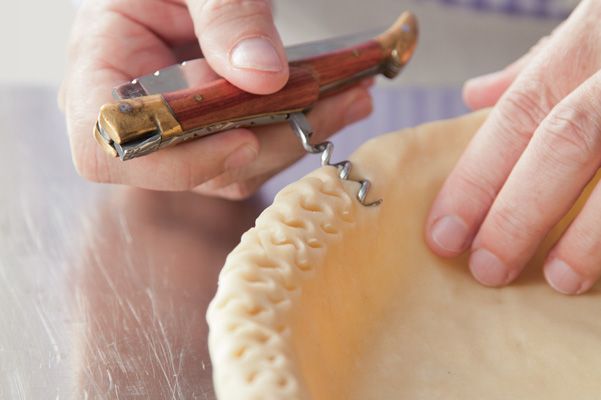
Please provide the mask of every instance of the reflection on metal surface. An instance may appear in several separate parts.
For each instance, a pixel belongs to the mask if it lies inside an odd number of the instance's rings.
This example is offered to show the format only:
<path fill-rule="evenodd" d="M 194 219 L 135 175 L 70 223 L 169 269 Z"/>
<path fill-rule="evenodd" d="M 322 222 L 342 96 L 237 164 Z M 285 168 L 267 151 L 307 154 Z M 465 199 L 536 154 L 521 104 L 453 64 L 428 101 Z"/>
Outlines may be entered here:
<path fill-rule="evenodd" d="M 161 399 L 214 399 L 211 381 L 211 366 L 206 347 L 205 310 L 215 288 L 217 275 L 228 251 L 238 243 L 240 234 L 250 226 L 263 204 L 225 202 L 184 193 L 159 193 L 86 183 L 73 170 L 62 116 L 55 107 L 56 92 L 50 89 L 0 88 L 0 399 Z M 376 90 L 373 117 L 348 129 L 333 139 L 340 157 L 345 157 L 369 137 L 398 128 L 464 113 L 460 88 L 436 89 L 405 88 L 398 91 Z M 263 193 L 269 201 L 277 190 L 315 168 L 315 159 L 307 158 L 264 185 Z"/>
<path fill-rule="evenodd" d="M 207 351 L 205 311 L 216 287 L 217 275 L 229 250 L 237 244 L 241 233 L 251 226 L 261 207 L 257 201 L 240 203 L 209 199 L 190 193 L 162 193 L 87 183 L 77 177 L 72 168 L 61 115 L 54 108 L 55 92 L 0 91 L 0 129 L 17 133 L 17 139 L 0 134 L 0 239 L 0 399 L 110 399 L 123 398 L 214 399 L 211 380 L 211 366 Z M 29 118 L 32 108 L 39 114 L 38 120 Z"/>
<path fill-rule="evenodd" d="M 90 218 L 83 231 L 85 247 L 80 263 L 73 273 L 73 315 L 85 322 L 75 338 L 73 350 L 80 366 L 77 380 L 79 395 L 100 394 L 104 397 L 134 396 L 161 398 L 212 398 L 210 361 L 207 355 L 205 309 L 214 292 L 218 273 L 226 255 L 237 242 L 242 232 L 252 225 L 257 209 L 250 203 L 235 203 L 201 198 L 193 193 L 167 193 L 120 189 L 96 199 L 103 204 L 101 210 Z"/>

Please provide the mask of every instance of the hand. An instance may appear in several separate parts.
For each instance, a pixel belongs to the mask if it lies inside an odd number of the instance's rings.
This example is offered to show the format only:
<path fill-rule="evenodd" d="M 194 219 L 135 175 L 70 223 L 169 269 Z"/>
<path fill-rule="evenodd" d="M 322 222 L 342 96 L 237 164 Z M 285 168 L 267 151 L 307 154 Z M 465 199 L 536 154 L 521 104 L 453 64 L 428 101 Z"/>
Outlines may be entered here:
<path fill-rule="evenodd" d="M 85 2 L 76 18 L 69 47 L 69 68 L 59 96 L 59 102 L 65 111 L 74 163 L 78 172 L 89 180 L 124 184 L 158 190 L 195 190 L 202 193 L 230 198 L 243 198 L 253 193 L 263 181 L 304 154 L 297 140 L 285 124 L 254 129 L 236 129 L 163 150 L 154 154 L 125 162 L 107 156 L 94 141 L 92 131 L 100 105 L 112 101 L 111 90 L 116 85 L 180 61 L 198 57 L 203 54 L 211 68 L 205 79 L 210 80 L 220 75 L 247 92 L 262 94 L 275 92 L 284 86 L 288 78 L 288 67 L 283 46 L 273 22 L 270 2 L 266 0 L 97 0 Z M 339 130 L 345 125 L 367 116 L 371 111 L 371 99 L 367 87 L 363 85 L 317 103 L 308 117 L 316 131 L 315 140 L 320 140 Z"/>
<path fill-rule="evenodd" d="M 470 269 L 476 280 L 487 286 L 501 286 L 512 282 L 520 273 L 546 234 L 569 210 L 587 183 L 601 166 L 601 18 L 601 3 L 597 0 L 583 0 L 573 13 L 552 35 L 515 64 L 500 72 L 466 82 L 463 94 L 468 105 L 474 109 L 495 105 L 489 117 L 471 142 L 433 204 L 427 223 L 426 240 L 433 251 L 444 257 L 455 257 L 471 246 Z M 589 290 L 601 274 L 601 187 L 597 187 L 578 216 L 549 254 L 544 266 L 544 274 L 549 284 L 563 294 L 579 294 Z"/>

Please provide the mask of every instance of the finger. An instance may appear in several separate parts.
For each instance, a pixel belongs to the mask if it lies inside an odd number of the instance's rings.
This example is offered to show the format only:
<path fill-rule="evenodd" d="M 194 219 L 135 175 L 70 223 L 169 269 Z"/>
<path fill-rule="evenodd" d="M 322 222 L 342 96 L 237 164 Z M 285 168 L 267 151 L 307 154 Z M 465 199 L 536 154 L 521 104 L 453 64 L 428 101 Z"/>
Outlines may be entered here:
<path fill-rule="evenodd" d="M 476 110 L 488 107 L 494 106 L 500 98 L 514 81 L 517 76 L 525 67 L 541 50 L 548 41 L 548 37 L 545 37 L 532 47 L 529 52 L 502 70 L 468 80 L 463 87 L 463 96 L 465 104 L 472 110 Z"/>
<path fill-rule="evenodd" d="M 113 0 L 111 1 L 98 2 L 100 7 L 105 11 L 127 19 L 130 23 L 147 27 L 153 34 L 164 42 L 168 47 L 176 47 L 188 44 L 195 38 L 193 22 L 188 9 L 184 1 L 167 1 L 163 0 L 155 1 L 149 4 L 148 0 Z M 130 40 L 127 36 L 124 40 Z"/>
<path fill-rule="evenodd" d="M 173 55 L 168 47 L 145 27 L 133 23 L 122 16 L 112 13 L 107 16 L 92 2 L 88 2 L 92 10 L 85 8 L 81 11 L 91 15 L 81 20 L 74 34 L 87 25 L 89 29 L 95 32 L 95 40 L 84 40 L 72 55 L 74 62 L 65 86 L 65 107 L 74 163 L 79 173 L 91 181 L 121 183 L 144 188 L 163 190 L 180 190 L 191 189 L 204 181 L 222 173 L 229 168 L 238 168 L 245 163 L 251 162 L 258 154 L 258 140 L 251 131 L 242 129 L 228 132 L 188 144 L 164 150 L 155 154 L 125 163 L 104 154 L 92 138 L 91 130 L 101 105 L 111 101 L 111 88 L 116 84 L 130 79 L 145 68 L 157 68 L 162 64 L 168 64 Z M 105 21 L 100 26 L 94 25 L 96 20 Z M 120 39 L 129 36 L 132 40 L 124 41 Z"/>
<path fill-rule="evenodd" d="M 214 179 L 206 182 L 196 187 L 193 191 L 199 194 L 214 197 L 218 197 L 230 200 L 242 200 L 247 199 L 254 195 L 259 189 L 273 174 L 268 173 L 263 175 L 253 177 L 247 180 L 232 182 L 224 185 L 222 181 L 219 180 L 220 176 Z"/>
<path fill-rule="evenodd" d="M 573 46 L 573 41 L 589 34 L 577 24 L 563 26 L 519 75 L 496 105 L 463 154 L 433 203 L 426 225 L 426 242 L 435 253 L 444 257 L 452 257 L 460 254 L 468 248 L 494 200 L 529 141 L 534 131 L 555 105 L 596 72 L 596 65 L 591 61 L 592 49 Z M 578 62 L 581 68 L 573 68 L 574 62 Z M 557 54 L 564 55 L 558 61 Z"/>
<path fill-rule="evenodd" d="M 542 122 L 508 179 L 491 208 L 474 241 L 469 264 L 474 277 L 483 284 L 490 286 L 505 285 L 515 279 L 532 256 L 539 244 L 551 229 L 568 211 L 601 164 L 601 113 L 598 109 L 597 100 L 601 95 L 601 72 L 584 83 L 558 104 Z"/>
<path fill-rule="evenodd" d="M 90 127 L 94 126 L 96 112 L 90 114 L 89 110 L 98 110 L 102 103 L 110 101 L 106 96 L 111 92 L 105 88 L 110 87 L 110 82 L 118 81 L 120 75 L 114 71 L 106 70 L 102 73 L 91 66 L 89 71 L 85 67 L 72 79 L 82 79 L 86 81 L 73 85 L 67 98 L 67 122 L 71 138 L 71 144 L 74 163 L 80 175 L 91 181 L 117 183 L 155 190 L 189 190 L 229 169 L 237 169 L 252 162 L 258 155 L 259 143 L 255 134 L 249 130 L 243 129 L 232 130 L 178 146 L 171 147 L 149 155 L 124 162 L 105 154 L 92 138 Z"/>
<path fill-rule="evenodd" d="M 531 58 L 531 54 L 529 53 L 502 70 L 474 78 L 466 81 L 463 87 L 463 95 L 464 103 L 472 110 L 476 110 L 489 107 L 494 106 L 501 96 L 509 87 L 523 68 Z"/>
<path fill-rule="evenodd" d="M 235 85 L 248 92 L 259 94 L 269 94 L 282 88 L 288 80 L 288 66 L 284 49 L 279 35 L 274 25 L 270 1 L 265 0 L 187 0 L 194 23 L 196 33 L 207 61 L 216 72 Z"/>
<path fill-rule="evenodd" d="M 298 139 L 292 132 L 287 123 L 255 129 L 260 143 L 260 153 L 256 160 L 247 166 L 227 172 L 203 186 L 203 193 L 215 193 L 219 189 L 237 183 L 251 180 L 258 176 L 264 177 L 263 181 L 290 165 L 306 154 L 300 145 Z M 318 102 L 308 115 L 308 119 L 314 131 L 312 138 L 312 143 L 319 143 L 346 126 L 368 116 L 372 110 L 372 98 L 367 88 L 369 82 L 364 83 L 366 84 Z M 245 198 L 250 193 L 245 193 Z"/>
<path fill-rule="evenodd" d="M 81 135 L 71 141 L 75 165 L 80 175 L 91 181 L 117 183 L 155 190 L 189 190 L 206 181 L 231 169 L 236 170 L 252 162 L 258 155 L 259 143 L 255 133 L 246 129 L 237 129 L 224 132 L 178 146 L 170 147 L 149 155 L 124 162 L 105 154 L 92 139 Z M 69 125 L 81 124 L 81 120 L 70 114 L 71 110 L 67 110 Z M 76 127 L 71 126 L 70 130 L 92 133 L 83 126 Z"/>
<path fill-rule="evenodd" d="M 177 61 L 167 43 L 154 32 L 153 28 L 131 18 L 126 11 L 121 11 L 119 7 L 127 9 L 129 2 L 96 2 L 90 1 L 84 3 L 79 11 L 71 33 L 68 49 L 68 67 L 66 77 L 61 86 L 59 103 L 66 111 L 68 99 L 73 99 L 72 105 L 78 109 L 77 116 L 87 123 L 94 119 L 101 104 L 111 100 L 110 91 L 116 85 L 173 63 Z M 156 23 L 154 14 L 177 15 L 181 7 L 175 7 L 176 11 L 172 10 L 173 7 L 165 2 L 156 2 L 151 12 L 145 15 Z M 139 0 L 131 4 L 139 4 Z M 176 33 L 174 39 L 180 35 Z"/>
<path fill-rule="evenodd" d="M 231 169 L 237 169 L 249 164 L 258 156 L 258 141 L 256 137 L 251 131 L 244 129 L 236 129 L 228 131 L 186 144 L 165 149 L 147 156 L 129 161 L 127 166 L 119 160 L 112 159 L 117 165 L 115 169 L 121 174 L 114 176 L 113 181 L 150 189 L 161 190 L 190 190 L 202 183 Z"/>
<path fill-rule="evenodd" d="M 544 267 L 544 275 L 549 284 L 560 293 L 571 295 L 584 293 L 589 290 L 601 276 L 601 185 L 598 185 L 594 190 L 578 216 L 572 223 L 550 253 Z"/>
<path fill-rule="evenodd" d="M 434 201 L 427 221 L 426 240 L 430 248 L 436 253 L 444 257 L 454 257 L 468 248 L 493 201 L 536 128 L 558 101 L 556 95 L 546 86 L 544 78 L 536 72 L 527 72 L 518 78 L 510 91 L 503 96 L 470 143 Z"/>

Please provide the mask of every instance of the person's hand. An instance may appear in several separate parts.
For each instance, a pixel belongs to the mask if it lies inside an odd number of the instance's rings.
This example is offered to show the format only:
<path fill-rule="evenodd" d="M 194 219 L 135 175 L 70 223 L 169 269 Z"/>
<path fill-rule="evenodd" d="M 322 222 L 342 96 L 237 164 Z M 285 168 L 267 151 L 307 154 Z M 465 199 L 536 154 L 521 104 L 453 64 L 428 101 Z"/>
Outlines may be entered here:
<path fill-rule="evenodd" d="M 472 109 L 495 105 L 489 117 L 471 142 L 435 200 L 426 223 L 426 241 L 434 252 L 443 257 L 454 257 L 471 247 L 470 271 L 478 281 L 487 286 L 504 286 L 516 279 L 546 234 L 569 210 L 587 183 L 601 166 L 601 3 L 597 0 L 584 0 L 564 23 L 523 58 L 503 71 L 466 82 L 463 97 Z M 549 254 L 544 266 L 544 274 L 549 284 L 563 294 L 580 294 L 591 288 L 601 275 L 601 187 L 597 187 L 580 213 Z"/>
<path fill-rule="evenodd" d="M 65 111 L 73 158 L 77 171 L 89 180 L 124 184 L 158 190 L 195 190 L 202 193 L 230 198 L 243 198 L 253 193 L 262 182 L 303 155 L 302 147 L 286 125 L 264 127 L 252 130 L 236 129 L 163 150 L 147 156 L 124 162 L 106 155 L 93 139 L 92 131 L 101 105 L 112 101 L 111 91 L 114 86 L 180 61 L 201 56 L 200 48 L 212 70 L 205 79 L 210 80 L 219 75 L 246 91 L 258 94 L 272 93 L 283 87 L 288 79 L 288 67 L 282 43 L 273 22 L 270 0 L 89 0 L 82 5 L 75 22 L 69 49 L 68 71 L 58 100 Z M 371 98 L 365 84 L 317 103 L 308 117 L 316 132 L 314 140 L 320 140 L 371 113 Z"/>

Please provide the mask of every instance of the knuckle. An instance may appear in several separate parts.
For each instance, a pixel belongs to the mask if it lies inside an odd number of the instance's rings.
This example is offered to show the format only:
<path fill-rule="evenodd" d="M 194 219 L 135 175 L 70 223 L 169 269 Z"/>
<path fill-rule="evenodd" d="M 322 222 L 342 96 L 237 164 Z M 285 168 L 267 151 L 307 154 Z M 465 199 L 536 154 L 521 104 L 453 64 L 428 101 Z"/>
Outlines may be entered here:
<path fill-rule="evenodd" d="M 503 99 L 503 103 L 501 109 L 506 118 L 501 118 L 502 128 L 514 134 L 522 141 L 527 142 L 531 137 L 535 129 L 544 119 L 555 104 L 554 100 L 554 96 L 541 80 L 537 78 L 532 78 L 516 84 L 517 85 L 514 89 L 507 92 Z"/>
<path fill-rule="evenodd" d="M 223 193 L 224 197 L 233 200 L 245 200 L 249 198 L 256 193 L 259 186 L 258 185 L 248 181 L 242 182 L 237 182 L 230 185 L 223 189 Z"/>
<path fill-rule="evenodd" d="M 464 198 L 468 198 L 470 202 L 475 203 L 475 207 L 485 207 L 487 210 L 493 202 L 497 194 L 497 191 L 492 183 L 489 182 L 482 174 L 477 172 L 474 168 L 463 168 L 457 176 L 458 181 L 456 187 L 461 189 Z"/>
<path fill-rule="evenodd" d="M 541 229 L 537 229 L 536 225 L 531 222 L 529 217 L 520 212 L 519 207 L 513 207 L 506 205 L 493 210 L 488 217 L 488 221 L 492 230 L 497 237 L 501 237 L 513 243 L 529 243 L 533 240 L 545 234 Z"/>
<path fill-rule="evenodd" d="M 194 172 L 192 166 L 188 163 L 184 162 L 180 162 L 174 169 L 176 179 L 172 181 L 174 186 L 173 189 L 178 191 L 182 191 L 191 190 L 206 180 L 204 177 L 198 177 Z"/>
<path fill-rule="evenodd" d="M 170 160 L 168 158 L 172 154 L 159 154 L 155 153 L 145 158 L 140 158 L 135 167 L 138 173 L 136 177 L 145 182 L 145 187 L 159 188 L 160 190 L 177 191 L 185 191 L 193 189 L 205 180 L 195 172 L 190 163 L 180 159 Z"/>
<path fill-rule="evenodd" d="M 80 152 L 74 152 L 72 157 L 74 166 L 76 171 L 80 176 L 89 181 L 101 183 L 110 183 L 112 182 L 110 173 L 106 164 L 100 162 L 97 157 L 94 156 L 90 157 L 87 155 Z"/>
<path fill-rule="evenodd" d="M 226 174 L 218 175 L 212 178 L 206 179 L 201 179 L 200 182 L 192 182 L 190 183 L 198 185 L 192 189 L 202 193 L 207 194 L 213 196 L 218 196 L 221 191 L 230 184 L 230 181 Z"/>
<path fill-rule="evenodd" d="M 599 147 L 599 132 L 587 123 L 588 119 L 586 115 L 579 111 L 570 107 L 563 106 L 557 108 L 541 125 L 541 135 L 545 135 L 542 141 L 542 153 L 543 157 L 547 158 L 555 164 L 573 167 L 581 167 L 587 165 L 593 159 L 598 158 L 597 154 Z"/>
<path fill-rule="evenodd" d="M 69 37 L 67 45 L 67 56 L 70 61 L 78 60 L 79 56 L 88 59 L 96 59 L 100 55 L 105 55 L 108 43 L 114 43 L 114 35 L 115 27 L 119 22 L 119 12 L 115 11 L 114 0 L 106 0 L 97 2 L 86 2 L 79 12 Z M 95 3 L 91 5 L 86 5 L 90 3 Z"/>

